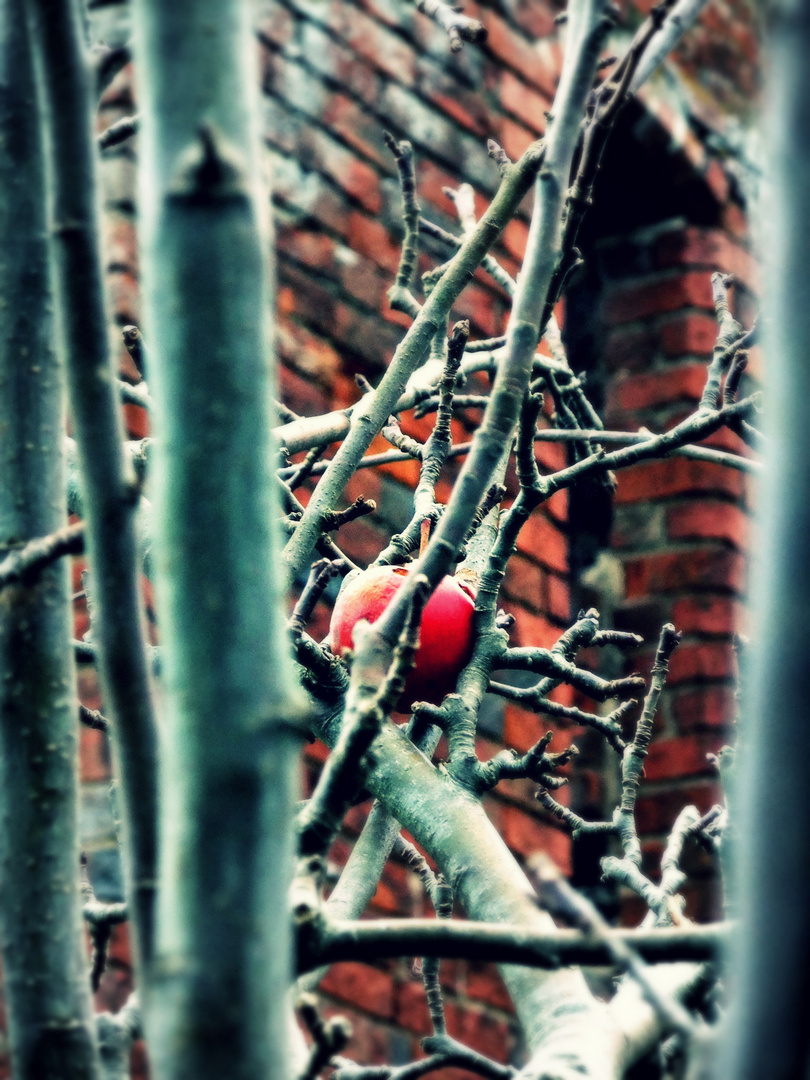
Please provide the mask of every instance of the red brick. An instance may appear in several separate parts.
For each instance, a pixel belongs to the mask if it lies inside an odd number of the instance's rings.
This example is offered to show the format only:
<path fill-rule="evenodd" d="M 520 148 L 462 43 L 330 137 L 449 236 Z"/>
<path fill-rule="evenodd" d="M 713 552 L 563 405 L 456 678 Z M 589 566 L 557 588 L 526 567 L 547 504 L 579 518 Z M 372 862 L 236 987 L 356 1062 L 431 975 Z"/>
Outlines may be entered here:
<path fill-rule="evenodd" d="M 518 542 L 518 550 L 553 570 L 563 574 L 568 572 L 568 538 L 544 513 L 536 511 L 529 518 L 519 533 Z"/>
<path fill-rule="evenodd" d="M 323 387 L 318 386 L 311 378 L 304 378 L 286 366 L 282 366 L 280 374 L 281 389 L 283 401 L 287 406 L 300 415 L 317 416 L 329 409 L 329 402 Z"/>
<path fill-rule="evenodd" d="M 545 112 L 550 109 L 550 99 L 540 94 L 508 71 L 504 71 L 501 78 L 499 102 L 502 108 L 516 117 L 537 135 L 542 135 L 546 127 Z"/>
<path fill-rule="evenodd" d="M 717 786 L 709 783 L 682 786 L 650 796 L 640 795 L 636 805 L 636 824 L 640 835 L 668 833 L 684 805 L 695 805 L 701 814 L 707 812 L 717 801 Z"/>
<path fill-rule="evenodd" d="M 451 318 L 453 322 L 461 318 L 468 318 L 477 332 L 473 336 L 493 337 L 503 332 L 503 324 L 501 306 L 499 302 L 496 309 L 496 298 L 493 292 L 476 284 L 471 284 L 466 287 L 453 305 Z"/>
<path fill-rule="evenodd" d="M 525 753 L 551 728 L 547 718 L 543 718 L 532 712 L 522 709 L 518 705 L 507 702 L 504 709 L 503 734 L 504 745 L 521 753 Z"/>
<path fill-rule="evenodd" d="M 728 596 L 696 595 L 680 599 L 674 605 L 672 611 L 672 620 L 678 630 L 686 634 L 696 633 L 720 636 L 730 636 L 742 626 L 744 610 L 739 602 Z"/>
<path fill-rule="evenodd" d="M 426 81 L 420 87 L 430 98 L 431 102 L 448 115 L 459 125 L 479 137 L 487 134 L 491 127 L 491 116 L 480 96 L 470 92 L 465 93 L 462 87 L 457 83 L 453 88 L 453 94 L 438 93 L 434 84 Z"/>
<path fill-rule="evenodd" d="M 126 431 L 129 437 L 133 439 L 141 439 L 148 436 L 150 430 L 149 415 L 145 409 L 138 406 L 127 403 L 122 406 L 122 412 Z"/>
<path fill-rule="evenodd" d="M 560 635 L 560 630 L 554 626 L 543 616 L 531 613 L 523 607 L 511 602 L 504 605 L 505 609 L 515 617 L 515 624 L 511 632 L 511 644 L 522 646 L 538 646 L 544 648 L 551 648 L 556 642 Z"/>
<path fill-rule="evenodd" d="M 682 401 L 699 401 L 706 382 L 706 368 L 702 365 L 688 365 L 663 371 L 630 376 L 611 389 L 611 397 L 616 407 L 625 412 L 632 412 Z"/>
<path fill-rule="evenodd" d="M 537 3 L 533 0 L 517 0 L 517 3 L 510 5 L 510 13 L 513 18 L 530 37 L 535 40 L 550 38 L 555 33 L 554 14 L 549 5 Z M 557 62 L 550 70 L 557 70 L 559 61 Z"/>
<path fill-rule="evenodd" d="M 748 220 L 744 213 L 738 205 L 733 202 L 729 202 L 723 209 L 723 225 L 731 234 L 739 239 L 746 240 L 749 235 L 749 227 Z"/>
<path fill-rule="evenodd" d="M 620 504 L 672 497 L 677 495 L 714 493 L 727 495 L 736 498 L 741 497 L 745 488 L 745 478 L 738 470 L 677 456 L 666 460 L 644 463 L 617 471 L 618 484 L 615 499 Z"/>
<path fill-rule="evenodd" d="M 550 856 L 566 876 L 571 873 L 570 854 L 570 838 L 555 826 L 543 822 L 531 816 L 522 808 L 505 804 L 500 806 L 497 816 L 497 828 L 503 840 L 513 852 L 525 859 L 538 852 L 543 852 Z"/>
<path fill-rule="evenodd" d="M 316 763 L 323 763 L 329 755 L 330 751 L 324 744 L 316 740 L 311 743 L 307 743 L 304 747 L 304 756 L 307 762 Z"/>
<path fill-rule="evenodd" d="M 125 271 L 117 271 L 106 276 L 107 283 L 108 301 L 120 324 L 131 323 L 139 324 L 140 297 L 138 281 L 133 272 Z"/>
<path fill-rule="evenodd" d="M 80 750 L 81 778 L 82 782 L 93 782 L 109 780 L 111 773 L 109 750 L 106 737 L 103 732 L 82 726 L 80 733 Z"/>
<path fill-rule="evenodd" d="M 550 573 L 546 577 L 547 596 L 546 605 L 549 615 L 566 625 L 570 622 L 571 612 L 571 603 L 570 588 L 568 582 L 554 574 Z"/>
<path fill-rule="evenodd" d="M 108 269 L 113 267 L 130 271 L 134 271 L 138 265 L 137 250 L 137 238 L 134 222 L 131 217 L 109 210 L 102 218 L 103 230 L 103 247 L 106 264 Z"/>
<path fill-rule="evenodd" d="M 545 573 L 541 567 L 519 555 L 515 555 L 510 559 L 507 567 L 503 585 L 504 595 L 509 597 L 514 602 L 535 611 L 540 611 L 544 608 L 545 586 Z"/>
<path fill-rule="evenodd" d="M 672 553 L 653 554 L 629 559 L 624 562 L 625 580 L 625 596 L 630 600 L 661 593 L 681 591 L 696 588 L 721 588 L 741 592 L 744 586 L 745 560 L 739 553 L 713 547 Z"/>
<path fill-rule="evenodd" d="M 318 269 L 330 268 L 334 266 L 335 240 L 320 230 L 306 229 L 285 229 L 279 239 L 285 253 L 308 266 Z"/>
<path fill-rule="evenodd" d="M 346 1057 L 363 1064 L 383 1064 L 391 1061 L 390 1031 L 369 1018 L 342 1005 L 338 1010 L 324 1008 L 324 1015 L 347 1015 L 351 1025 L 352 1034 L 345 1051 Z"/>
<path fill-rule="evenodd" d="M 708 164 L 704 173 L 704 181 L 709 189 L 711 190 L 719 204 L 725 204 L 728 200 L 730 192 L 730 180 L 728 175 L 723 167 L 717 159 L 711 159 Z"/>
<path fill-rule="evenodd" d="M 698 644 L 681 644 L 672 656 L 667 682 L 671 687 L 680 683 L 706 679 L 715 680 L 732 678 L 736 672 L 736 663 L 731 642 L 712 641 Z"/>
<path fill-rule="evenodd" d="M 446 1002 L 445 1010 L 449 1034 L 463 1043 L 492 1059 L 502 1062 L 508 1061 L 511 1047 L 511 1040 L 507 1024 L 483 1010 L 453 1002 Z"/>
<path fill-rule="evenodd" d="M 368 63 L 407 86 L 412 85 L 415 68 L 415 54 L 412 46 L 399 36 L 392 33 L 352 5 L 339 5 L 330 12 L 330 29 L 341 36 L 352 49 Z"/>
<path fill-rule="evenodd" d="M 724 541 L 739 549 L 745 549 L 749 534 L 749 518 L 742 508 L 734 504 L 708 500 L 700 500 L 673 507 L 667 512 L 667 526 L 668 534 L 672 539 L 693 540 L 703 539 Z"/>
<path fill-rule="evenodd" d="M 665 234 L 657 239 L 655 246 L 655 256 L 658 267 L 666 268 L 676 266 L 697 266 L 708 270 L 733 274 L 736 280 L 745 285 L 750 291 L 757 292 L 759 285 L 756 262 L 750 253 L 730 239 L 728 235 L 719 230 L 691 227 L 687 229 Z"/>
<path fill-rule="evenodd" d="M 506 65 L 519 73 L 528 82 L 549 95 L 553 94 L 553 82 L 536 48 L 529 44 L 510 26 L 491 10 L 487 10 L 485 18 L 488 35 L 484 48 L 486 52 L 494 54 Z"/>
<path fill-rule="evenodd" d="M 708 728 L 727 728 L 737 715 L 737 704 L 733 688 L 729 686 L 711 686 L 677 695 L 673 698 L 671 707 L 679 732 L 687 733 Z"/>
<path fill-rule="evenodd" d="M 421 1035 L 425 1035 L 431 1032 L 431 1022 L 424 987 L 421 981 L 398 982 L 395 987 L 394 1006 L 394 1022 L 400 1026 Z"/>
<path fill-rule="evenodd" d="M 568 511 L 568 489 L 562 489 L 550 497 L 543 505 L 546 512 L 553 521 L 563 525 L 567 525 Z"/>
<path fill-rule="evenodd" d="M 603 316 L 608 324 L 628 323 L 686 307 L 694 307 L 713 310 L 709 272 L 691 271 L 682 274 L 652 281 L 647 281 L 617 288 L 606 297 L 603 306 Z"/>
<path fill-rule="evenodd" d="M 662 352 L 669 358 L 675 358 L 686 355 L 711 357 L 716 342 L 718 333 L 718 325 L 713 317 L 696 312 L 684 312 L 662 324 L 658 329 L 658 338 Z"/>
<path fill-rule="evenodd" d="M 611 547 L 615 550 L 638 551 L 644 549 L 660 549 L 666 540 L 665 523 L 665 506 L 647 503 L 635 503 L 615 507 L 611 533 Z"/>
<path fill-rule="evenodd" d="M 706 760 L 706 754 L 716 754 L 725 741 L 717 733 L 703 733 L 682 736 L 653 742 L 645 761 L 644 770 L 646 781 L 653 782 L 669 780 L 692 776 L 715 774 L 715 769 Z"/>
<path fill-rule="evenodd" d="M 617 327 L 610 332 L 604 350 L 604 362 L 609 370 L 641 371 L 646 369 L 658 348 L 658 331 L 647 326 Z"/>
<path fill-rule="evenodd" d="M 465 994 L 470 998 L 509 1013 L 513 1011 L 513 1005 L 510 997 L 496 968 L 491 965 L 469 964 L 465 981 Z"/>
<path fill-rule="evenodd" d="M 361 202 L 364 208 L 373 214 L 379 213 L 382 206 L 382 200 L 380 188 L 380 176 L 372 167 L 356 158 L 348 156 L 340 170 L 339 181 L 347 193 Z"/>
<path fill-rule="evenodd" d="M 333 966 L 322 981 L 321 988 L 323 992 L 339 1000 L 350 1002 L 359 1009 L 385 1019 L 391 1019 L 394 1014 L 394 993 L 392 979 L 388 974 L 372 967 L 357 963 L 342 963 Z"/>
<path fill-rule="evenodd" d="M 395 273 L 399 262 L 399 249 L 381 222 L 358 211 L 351 211 L 348 220 L 349 241 L 353 250 L 372 259 L 389 272 Z"/>
<path fill-rule="evenodd" d="M 305 380 L 299 381 L 299 392 L 304 385 L 311 394 L 314 380 L 331 389 L 331 402 L 324 392 L 318 396 L 323 405 L 317 406 L 313 403 L 312 408 L 318 411 L 342 407 L 354 402 L 360 394 L 352 380 L 350 401 L 338 397 L 344 391 L 340 381 L 341 359 L 333 347 L 300 324 L 284 318 L 277 323 L 277 346 L 284 365 L 281 371 L 280 380 L 283 392 L 287 385 L 299 377 L 288 370 L 292 368 L 304 374 Z M 279 291 L 279 300 L 288 313 L 294 309 L 294 299 L 291 286 Z"/>
<path fill-rule="evenodd" d="M 528 227 L 525 222 L 517 218 L 513 218 L 504 229 L 501 238 L 503 244 L 507 251 L 517 260 L 522 263 L 528 237 Z"/>
<path fill-rule="evenodd" d="M 498 123 L 497 132 L 497 141 L 512 161 L 517 161 L 536 139 L 536 134 L 519 123 L 504 116 Z"/>
<path fill-rule="evenodd" d="M 546 441 L 540 440 L 535 443 L 535 455 L 541 471 L 550 473 L 559 471 L 567 465 L 567 448 L 562 442 Z"/>

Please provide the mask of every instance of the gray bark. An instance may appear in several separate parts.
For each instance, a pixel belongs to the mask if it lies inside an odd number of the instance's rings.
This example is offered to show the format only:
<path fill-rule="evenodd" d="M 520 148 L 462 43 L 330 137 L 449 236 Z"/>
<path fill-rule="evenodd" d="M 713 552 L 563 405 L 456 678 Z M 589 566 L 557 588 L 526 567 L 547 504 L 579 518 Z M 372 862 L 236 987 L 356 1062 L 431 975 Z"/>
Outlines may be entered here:
<path fill-rule="evenodd" d="M 90 1080 L 99 1074 L 93 1033 L 87 962 L 82 950 L 77 803 L 78 739 L 72 659 L 68 569 L 63 559 L 6 586 L 0 595 L 0 935 L 13 1070 L 16 1080 Z M 0 2 L 0 424 L 0 547 L 6 552 L 65 526 L 63 438 L 64 422 L 64 372 L 54 349 L 45 204 L 45 171 L 34 92 L 32 60 L 21 0 Z"/>
<path fill-rule="evenodd" d="M 37 87 L 48 160 L 51 244 L 59 320 L 59 340 L 66 359 L 71 416 L 76 437 L 96 609 L 94 629 L 105 708 L 110 718 L 115 773 L 120 782 L 127 885 L 132 907 L 135 953 L 140 974 L 151 953 L 158 823 L 156 796 L 157 744 L 144 640 L 134 513 L 134 478 L 124 458 L 122 420 L 108 340 L 96 196 L 96 148 L 93 132 L 90 73 L 78 0 L 25 0 L 32 37 Z"/>
<path fill-rule="evenodd" d="M 142 123 L 140 189 L 144 322 L 154 361 L 149 377 L 154 399 L 155 574 L 161 633 L 165 712 L 161 801 L 163 819 L 156 959 L 145 1020 L 155 1077 L 260 1079 L 287 1076 L 286 992 L 291 979 L 288 904 L 296 743 L 293 728 L 300 695 L 287 653 L 272 467 L 272 351 L 270 345 L 269 202 L 260 182 L 250 4 L 241 0 L 200 0 L 192 6 L 140 0 L 134 5 Z"/>

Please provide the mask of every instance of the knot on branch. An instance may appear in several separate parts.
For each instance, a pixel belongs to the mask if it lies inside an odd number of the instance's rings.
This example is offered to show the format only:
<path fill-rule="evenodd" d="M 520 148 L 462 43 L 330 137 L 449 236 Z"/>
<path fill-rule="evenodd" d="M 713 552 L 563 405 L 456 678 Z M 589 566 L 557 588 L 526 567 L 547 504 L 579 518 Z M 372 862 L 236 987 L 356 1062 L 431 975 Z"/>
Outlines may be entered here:
<path fill-rule="evenodd" d="M 248 199 L 248 190 L 245 161 L 239 153 L 212 124 L 206 123 L 200 126 L 197 139 L 181 154 L 176 172 L 169 189 L 171 198 L 191 204 L 204 205 L 224 201 Z"/>

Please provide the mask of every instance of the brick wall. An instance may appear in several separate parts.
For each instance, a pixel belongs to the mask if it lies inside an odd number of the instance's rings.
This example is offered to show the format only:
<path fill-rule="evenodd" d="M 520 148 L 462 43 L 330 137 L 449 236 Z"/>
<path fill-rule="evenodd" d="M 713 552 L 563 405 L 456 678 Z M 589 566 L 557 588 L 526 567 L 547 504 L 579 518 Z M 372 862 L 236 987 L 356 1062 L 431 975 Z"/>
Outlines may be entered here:
<path fill-rule="evenodd" d="M 640 831 L 645 838 L 645 851 L 657 858 L 674 814 L 688 800 L 705 812 L 718 798 L 717 788 L 706 756 L 726 741 L 734 711 L 735 662 L 731 636 L 742 627 L 751 491 L 744 472 L 683 457 L 641 465 L 618 475 L 611 545 L 623 571 L 623 590 L 615 611 L 616 626 L 650 635 L 663 621 L 672 620 L 684 635 L 672 661 L 638 807 Z M 709 275 L 716 269 L 736 275 L 732 309 L 744 326 L 751 326 L 758 286 L 755 263 L 743 242 L 726 227 L 698 228 L 678 223 L 619 241 L 604 250 L 605 293 L 601 312 L 606 325 L 605 361 L 610 373 L 605 422 L 611 427 L 665 429 L 686 415 L 699 400 L 716 332 Z M 702 919 L 718 911 L 714 892 L 692 886 L 687 890 L 691 914 Z M 706 441 L 707 446 L 747 454 L 739 437 L 725 429 Z M 646 648 L 642 661 L 649 665 L 653 654 Z M 756 351 L 751 368 L 756 375 Z"/>
<path fill-rule="evenodd" d="M 385 296 L 398 260 L 399 189 L 382 130 L 414 142 L 422 213 L 446 228 L 458 230 L 444 187 L 472 183 L 479 214 L 496 189 L 497 171 L 485 152 L 492 137 L 514 158 L 543 130 L 562 57 L 553 22 L 560 6 L 540 0 L 512 0 L 465 8 L 488 28 L 487 44 L 450 55 L 444 33 L 400 0 L 287 0 L 262 6 L 259 27 L 263 121 L 277 213 L 280 387 L 285 404 L 307 416 L 355 401 L 357 372 L 376 382 L 403 333 L 404 317 L 389 310 Z M 659 428 L 675 421 L 698 399 L 715 334 L 708 281 L 715 268 L 737 274 L 736 300 L 742 321 L 749 324 L 757 285 L 732 170 L 724 169 L 706 130 L 721 131 L 727 115 L 745 118 L 756 81 L 754 18 L 738 1 L 714 3 L 678 54 L 674 80 L 657 80 L 622 121 L 599 183 L 604 199 L 582 236 L 586 267 L 567 302 L 572 363 L 585 368 L 610 426 Z M 639 807 L 646 852 L 657 853 L 664 832 L 686 799 L 704 808 L 716 797 L 704 754 L 723 741 L 732 709 L 730 636 L 740 612 L 748 506 L 741 474 L 681 458 L 621 473 L 613 507 L 602 505 L 596 526 L 576 494 L 560 493 L 527 524 L 505 582 L 503 604 L 515 616 L 514 643 L 551 645 L 583 600 L 598 595 L 606 618 L 653 641 L 662 621 L 671 617 L 684 632 L 660 714 Z M 348 964 L 334 968 L 322 987 L 328 1006 L 350 1016 L 355 1032 L 347 1053 L 369 1062 L 410 1060 L 429 1027 L 420 979 L 408 961 L 368 969 Z M 520 1053 L 511 1007 L 495 970 L 469 961 L 443 964 L 450 1033 L 500 1061 Z M 103 168 L 108 271 L 115 325 L 138 322 L 137 256 L 134 234 L 135 141 L 106 152 Z M 488 812 L 519 859 L 543 848 L 609 906 L 616 899 L 598 891 L 594 846 L 576 845 L 541 818 L 526 782 L 509 782 L 487 799 Z M 405 462 L 355 475 L 344 496 L 375 498 L 379 511 L 341 531 L 341 543 L 351 558 L 365 565 L 408 519 L 416 466 Z M 120 887 L 108 801 L 109 755 L 103 734 L 83 730 L 84 831 L 100 895 L 113 897 Z M 551 725 L 528 711 L 489 698 L 482 720 L 481 753 L 487 757 L 505 745 L 524 751 Z M 581 732 L 559 731 L 555 746 L 575 737 L 583 750 L 569 796 L 576 807 L 598 817 L 611 797 L 601 748 Z M 452 313 L 471 320 L 473 338 L 501 333 L 509 306 L 503 293 L 480 271 Z M 426 904 L 413 873 L 392 860 L 372 902 L 372 914 L 420 914 Z M 118 927 L 98 1005 L 118 1008 L 131 985 L 126 933 Z M 135 110 L 129 70 L 118 77 L 101 104 L 99 130 Z M 528 221 L 522 212 L 506 230 L 495 254 L 513 275 L 520 265 Z M 127 35 L 125 7 L 101 2 L 91 5 L 102 36 L 111 42 Z M 331 855 L 335 868 L 344 863 L 367 807 L 354 810 Z M 309 789 L 326 752 L 314 743 L 304 751 L 304 787 Z M 83 667 L 79 674 L 82 699 L 93 708 L 101 705 L 93 671 Z M 608 593 L 588 578 L 587 569 L 600 554 L 611 569 Z M 566 461 L 562 446 L 540 443 L 541 466 L 556 469 Z M 455 419 L 455 439 L 474 431 L 481 414 L 471 410 Z M 143 411 L 126 406 L 132 436 L 147 433 Z M 704 916 L 712 906 L 708 889 L 691 895 L 692 910 Z M 330 610 L 325 602 L 315 611 L 313 633 L 324 636 Z M 628 32 L 650 4 L 623 5 Z M 406 415 L 403 430 L 424 438 L 430 424 Z M 448 254 L 426 241 L 420 270 Z M 438 491 L 448 496 L 458 463 L 445 469 Z M 112 328 L 125 377 L 137 377 Z M 86 629 L 86 611 L 77 602 L 77 634 Z M 592 661 L 617 668 L 621 659 L 608 655 Z M 649 666 L 649 647 L 630 666 Z"/>

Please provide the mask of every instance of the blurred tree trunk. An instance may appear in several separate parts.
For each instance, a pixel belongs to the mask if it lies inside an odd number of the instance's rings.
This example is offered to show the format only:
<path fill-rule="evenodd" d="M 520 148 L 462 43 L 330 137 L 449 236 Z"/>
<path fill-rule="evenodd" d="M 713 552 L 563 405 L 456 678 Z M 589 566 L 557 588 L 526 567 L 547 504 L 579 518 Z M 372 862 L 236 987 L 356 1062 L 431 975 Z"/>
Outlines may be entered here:
<path fill-rule="evenodd" d="M 750 690 L 743 702 L 744 717 L 736 791 L 737 836 L 735 842 L 740 913 L 743 921 L 732 993 L 736 996 L 729 1047 L 717 1075 L 742 1080 L 792 1080 L 810 1075 L 810 1026 L 806 1023 L 810 989 L 810 844 L 807 837 L 810 818 L 810 722 L 810 667 L 806 629 L 810 606 L 810 279 L 810 4 L 805 0 L 781 0 L 772 11 L 769 106 L 765 126 L 773 182 L 761 235 L 768 236 L 766 285 L 765 368 L 769 444 L 765 456 L 767 474 L 759 489 L 759 537 L 755 545 L 753 639 Z"/>
<path fill-rule="evenodd" d="M 273 1078 L 287 1075 L 284 1003 L 290 980 L 288 886 L 292 855 L 292 804 L 296 749 L 292 726 L 299 700 L 284 629 L 284 587 L 275 535 L 272 348 L 268 322 L 271 309 L 269 203 L 260 178 L 252 7 L 246 0 L 200 0 L 192 6 L 140 0 L 134 6 L 142 127 L 140 189 L 144 326 L 155 361 L 151 383 L 155 401 L 154 497 L 157 601 L 164 661 L 165 734 L 163 750 L 161 869 L 154 982 L 146 1008 L 154 1075 L 163 1078 Z"/>
<path fill-rule="evenodd" d="M 69 567 L 63 558 L 4 588 L 0 598 L 0 926 L 13 1069 L 16 1080 L 83 1080 L 97 1075 L 88 974 L 81 927 L 77 798 L 78 732 L 71 640 Z M 63 447 L 64 419 L 64 372 L 55 348 L 50 285 L 45 172 L 33 78 L 32 59 L 21 0 L 1 0 L 0 7 L 0 458 L 4 466 L 0 494 L 0 543 L 4 552 L 57 530 L 66 523 Z"/>

